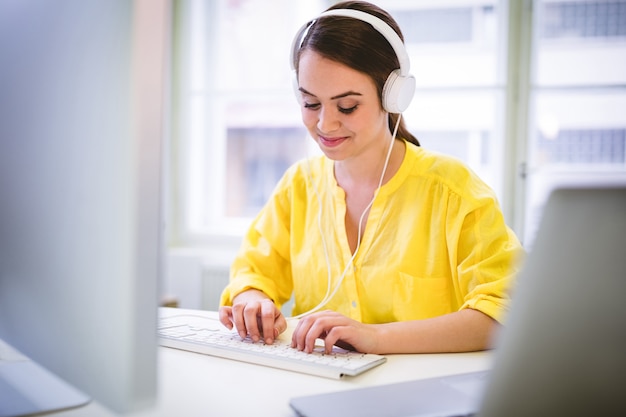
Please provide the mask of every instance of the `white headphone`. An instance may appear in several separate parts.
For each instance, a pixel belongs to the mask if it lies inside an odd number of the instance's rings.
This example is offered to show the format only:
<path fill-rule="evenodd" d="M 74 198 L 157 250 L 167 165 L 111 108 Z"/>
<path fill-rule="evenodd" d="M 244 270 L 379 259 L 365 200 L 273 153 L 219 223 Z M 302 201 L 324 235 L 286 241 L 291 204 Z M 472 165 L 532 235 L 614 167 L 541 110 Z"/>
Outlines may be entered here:
<path fill-rule="evenodd" d="M 300 97 L 299 87 L 295 68 L 298 50 L 301 46 L 306 33 L 315 20 L 327 16 L 340 16 L 354 18 L 368 23 L 385 37 L 394 50 L 401 68 L 395 70 L 390 73 L 384 85 L 382 93 L 382 103 L 384 110 L 390 113 L 403 113 L 408 107 L 413 97 L 415 90 L 415 79 L 410 73 L 410 61 L 403 42 L 398 35 L 387 23 L 375 16 L 368 13 L 352 9 L 333 9 L 322 13 L 315 19 L 306 23 L 297 33 L 292 43 L 290 59 L 293 76 L 294 89 L 298 98 Z"/>

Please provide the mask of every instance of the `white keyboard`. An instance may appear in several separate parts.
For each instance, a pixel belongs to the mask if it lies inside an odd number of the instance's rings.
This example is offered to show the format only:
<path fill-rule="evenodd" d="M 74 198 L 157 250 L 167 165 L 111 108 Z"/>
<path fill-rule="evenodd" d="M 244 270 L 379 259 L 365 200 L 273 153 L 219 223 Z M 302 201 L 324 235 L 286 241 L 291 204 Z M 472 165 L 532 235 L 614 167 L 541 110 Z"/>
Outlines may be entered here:
<path fill-rule="evenodd" d="M 281 337 L 272 344 L 268 345 L 262 342 L 253 342 L 250 338 L 242 339 L 236 332 L 227 330 L 218 320 L 194 315 L 176 315 L 160 318 L 158 331 L 159 345 L 194 352 L 297 372 L 338 379 L 346 375 L 355 376 L 381 364 L 387 360 L 384 356 L 372 354 L 365 354 L 334 347 L 332 354 L 325 354 L 321 346 L 317 348 L 311 353 L 302 352 L 290 347 L 290 342 Z"/>

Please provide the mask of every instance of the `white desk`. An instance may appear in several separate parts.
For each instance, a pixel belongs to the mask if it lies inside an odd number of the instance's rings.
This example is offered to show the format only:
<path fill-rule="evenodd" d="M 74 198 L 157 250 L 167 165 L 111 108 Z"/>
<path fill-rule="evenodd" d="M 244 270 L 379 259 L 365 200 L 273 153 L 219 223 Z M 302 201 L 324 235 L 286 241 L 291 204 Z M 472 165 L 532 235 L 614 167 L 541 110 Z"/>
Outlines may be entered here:
<path fill-rule="evenodd" d="M 280 417 L 292 417 L 296 415 L 288 405 L 289 398 L 298 396 L 363 387 L 450 374 L 489 369 L 493 355 L 489 352 L 450 354 L 389 355 L 387 362 L 359 376 L 336 380 L 302 374 L 172 349 L 159 346 L 159 392 L 156 406 L 150 409 L 131 414 L 132 417 L 213 416 L 225 417 L 254 415 Z M 109 417 L 115 415 L 93 402 L 87 407 L 51 415 L 55 417 Z M 170 314 L 182 311 L 174 309 L 163 309 L 161 313 Z M 209 316 L 216 317 L 216 312 L 205 312 Z"/>

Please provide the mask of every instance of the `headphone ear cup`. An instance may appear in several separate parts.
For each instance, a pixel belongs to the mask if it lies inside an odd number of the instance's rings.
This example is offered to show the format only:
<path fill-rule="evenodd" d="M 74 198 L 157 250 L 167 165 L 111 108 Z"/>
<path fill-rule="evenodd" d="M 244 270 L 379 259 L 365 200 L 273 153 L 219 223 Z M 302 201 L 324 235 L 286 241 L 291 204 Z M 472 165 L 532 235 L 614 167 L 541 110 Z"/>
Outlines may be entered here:
<path fill-rule="evenodd" d="M 384 110 L 390 113 L 403 113 L 408 107 L 415 93 L 415 79 L 412 75 L 406 76 L 402 76 L 399 69 L 398 69 L 391 72 L 383 87 L 382 96 L 382 101 Z"/>

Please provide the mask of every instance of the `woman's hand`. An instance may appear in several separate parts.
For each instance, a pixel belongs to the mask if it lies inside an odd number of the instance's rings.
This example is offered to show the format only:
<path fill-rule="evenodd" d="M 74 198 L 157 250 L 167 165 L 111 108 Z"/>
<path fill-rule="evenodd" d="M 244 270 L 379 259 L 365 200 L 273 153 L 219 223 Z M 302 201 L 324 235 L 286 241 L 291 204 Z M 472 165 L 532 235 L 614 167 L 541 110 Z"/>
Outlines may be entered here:
<path fill-rule="evenodd" d="M 315 347 L 315 342 L 318 338 L 324 340 L 325 348 L 325 353 L 331 353 L 333 345 L 365 353 L 372 353 L 376 352 L 380 336 L 378 330 L 381 326 L 364 324 L 333 311 L 324 311 L 312 314 L 300 319 L 293 333 L 291 346 L 304 352 L 311 353 Z"/>
<path fill-rule="evenodd" d="M 285 318 L 280 310 L 276 306 L 273 301 L 266 296 L 263 292 L 252 289 L 244 292 L 236 296 L 233 301 L 233 305 L 220 307 L 219 312 L 219 316 L 220 322 L 230 329 L 234 327 L 242 338 L 249 336 L 255 342 L 263 339 L 265 343 L 272 344 L 279 334 L 283 332 L 287 329 L 287 324 Z"/>
<path fill-rule="evenodd" d="M 496 321 L 480 311 L 467 308 L 456 312 L 428 319 L 393 322 L 382 324 L 364 324 L 332 311 L 325 311 L 312 314 L 301 319 L 293 332 L 291 346 L 309 353 L 313 351 L 316 339 L 323 339 L 326 353 L 330 353 L 333 345 L 356 350 L 363 353 L 387 354 L 400 353 L 468 352 L 492 348 L 493 335 L 498 325 Z"/>

